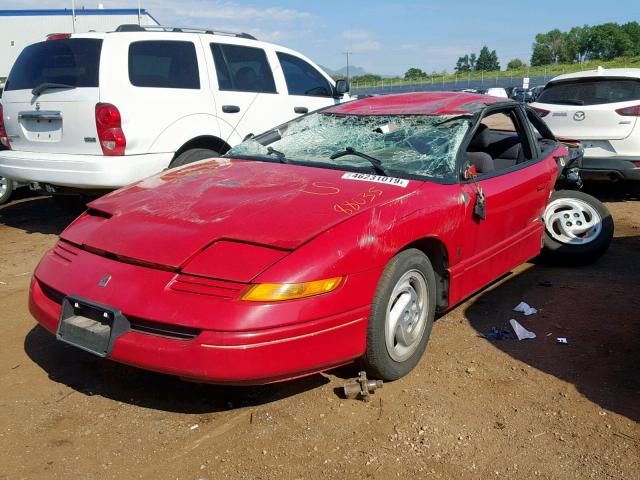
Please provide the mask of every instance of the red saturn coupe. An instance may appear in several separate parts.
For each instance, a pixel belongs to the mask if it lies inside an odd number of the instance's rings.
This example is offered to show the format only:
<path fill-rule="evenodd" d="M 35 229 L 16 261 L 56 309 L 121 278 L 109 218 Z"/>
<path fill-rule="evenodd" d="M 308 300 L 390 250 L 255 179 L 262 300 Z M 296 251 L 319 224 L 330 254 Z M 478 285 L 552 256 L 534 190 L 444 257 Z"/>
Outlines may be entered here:
<path fill-rule="evenodd" d="M 30 291 L 30 310 L 39 323 L 64 342 L 119 362 L 203 382 L 238 384 L 257 384 L 289 379 L 356 361 L 361 362 L 373 377 L 394 380 L 408 373 L 422 357 L 431 331 L 435 312 L 447 310 L 505 273 L 540 253 L 542 242 L 554 252 L 585 261 L 594 260 L 606 250 L 614 228 L 609 214 L 598 201 L 580 192 L 553 192 L 560 168 L 569 156 L 569 148 L 555 140 L 542 121 L 524 105 L 482 95 L 439 92 L 367 98 L 311 113 L 260 135 L 248 138 L 221 158 L 205 160 L 165 172 L 92 201 L 85 212 L 69 226 L 36 268 Z"/>

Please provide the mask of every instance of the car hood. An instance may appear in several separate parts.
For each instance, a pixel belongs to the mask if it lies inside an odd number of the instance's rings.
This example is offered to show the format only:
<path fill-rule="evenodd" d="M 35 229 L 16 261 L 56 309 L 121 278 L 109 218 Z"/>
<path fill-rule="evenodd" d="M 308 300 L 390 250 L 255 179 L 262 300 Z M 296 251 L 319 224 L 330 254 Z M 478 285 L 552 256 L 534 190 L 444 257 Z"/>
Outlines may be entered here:
<path fill-rule="evenodd" d="M 157 175 L 91 202 L 88 211 L 78 219 L 61 235 L 63 239 L 94 250 L 154 264 L 178 268 L 186 263 L 196 254 L 215 242 L 237 242 L 283 250 L 293 250 L 329 228 L 375 206 L 410 194 L 421 186 L 422 182 L 346 172 L 338 170 L 295 165 L 221 158 L 203 161 Z"/>

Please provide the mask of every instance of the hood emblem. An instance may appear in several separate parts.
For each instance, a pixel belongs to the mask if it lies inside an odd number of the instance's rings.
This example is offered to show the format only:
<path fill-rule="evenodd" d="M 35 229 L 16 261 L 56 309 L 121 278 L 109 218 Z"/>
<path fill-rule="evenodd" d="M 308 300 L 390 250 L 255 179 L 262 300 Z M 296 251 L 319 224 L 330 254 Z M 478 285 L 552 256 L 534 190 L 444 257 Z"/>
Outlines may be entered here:
<path fill-rule="evenodd" d="M 103 288 L 106 287 L 112 278 L 113 277 L 109 274 L 105 274 L 99 282 L 98 285 Z"/>
<path fill-rule="evenodd" d="M 39 102 L 36 102 L 35 106 L 35 110 L 38 111 L 40 111 L 41 108 Z"/>
<path fill-rule="evenodd" d="M 584 111 L 578 111 L 574 113 L 573 118 L 576 121 L 583 121 L 586 117 L 586 115 Z"/>

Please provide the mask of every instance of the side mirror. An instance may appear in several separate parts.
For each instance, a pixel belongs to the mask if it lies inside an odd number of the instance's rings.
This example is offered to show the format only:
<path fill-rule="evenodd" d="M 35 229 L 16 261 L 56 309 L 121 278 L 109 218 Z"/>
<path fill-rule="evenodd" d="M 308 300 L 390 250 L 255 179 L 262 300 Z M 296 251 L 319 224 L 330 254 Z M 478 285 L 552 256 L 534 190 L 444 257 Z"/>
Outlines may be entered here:
<path fill-rule="evenodd" d="M 486 200 L 481 185 L 476 182 L 477 175 L 477 171 L 475 166 L 469 162 L 465 164 L 463 175 L 464 180 L 471 180 L 475 186 L 476 190 L 476 195 L 474 203 L 474 208 L 473 212 L 475 217 L 479 220 L 486 220 Z"/>
<path fill-rule="evenodd" d="M 475 165 L 471 164 L 472 163 L 467 163 L 464 168 L 463 175 L 464 180 L 472 180 L 476 178 L 477 176 L 477 171 Z"/>
<path fill-rule="evenodd" d="M 336 81 L 335 90 L 336 96 L 340 97 L 349 92 L 350 90 L 349 82 L 347 80 L 341 79 Z"/>

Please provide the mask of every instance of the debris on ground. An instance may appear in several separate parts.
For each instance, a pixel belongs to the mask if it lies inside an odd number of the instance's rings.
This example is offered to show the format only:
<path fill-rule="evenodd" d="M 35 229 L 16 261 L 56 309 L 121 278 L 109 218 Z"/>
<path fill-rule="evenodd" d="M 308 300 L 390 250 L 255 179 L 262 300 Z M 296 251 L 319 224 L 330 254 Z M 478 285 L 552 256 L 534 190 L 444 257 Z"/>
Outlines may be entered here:
<path fill-rule="evenodd" d="M 529 339 L 535 339 L 536 335 L 533 331 L 529 331 L 525 328 L 518 322 L 514 319 L 512 319 L 509 321 L 518 339 L 518 340 Z"/>
<path fill-rule="evenodd" d="M 492 327 L 490 332 L 480 335 L 480 336 L 489 340 L 505 340 L 513 338 L 512 333 L 506 328 L 502 328 Z"/>
<path fill-rule="evenodd" d="M 566 344 L 568 344 L 568 341 L 566 337 L 556 337 L 557 343 Z"/>
<path fill-rule="evenodd" d="M 520 312 L 527 316 L 537 313 L 537 309 L 534 308 L 529 305 L 525 302 L 521 301 L 513 310 L 517 312 Z"/>
<path fill-rule="evenodd" d="M 358 377 L 350 382 L 344 385 L 343 389 L 345 397 L 348 399 L 353 399 L 361 397 L 363 401 L 368 402 L 370 399 L 370 394 L 374 393 L 379 388 L 383 387 L 383 380 L 369 380 L 366 375 L 366 372 L 360 371 Z"/>

